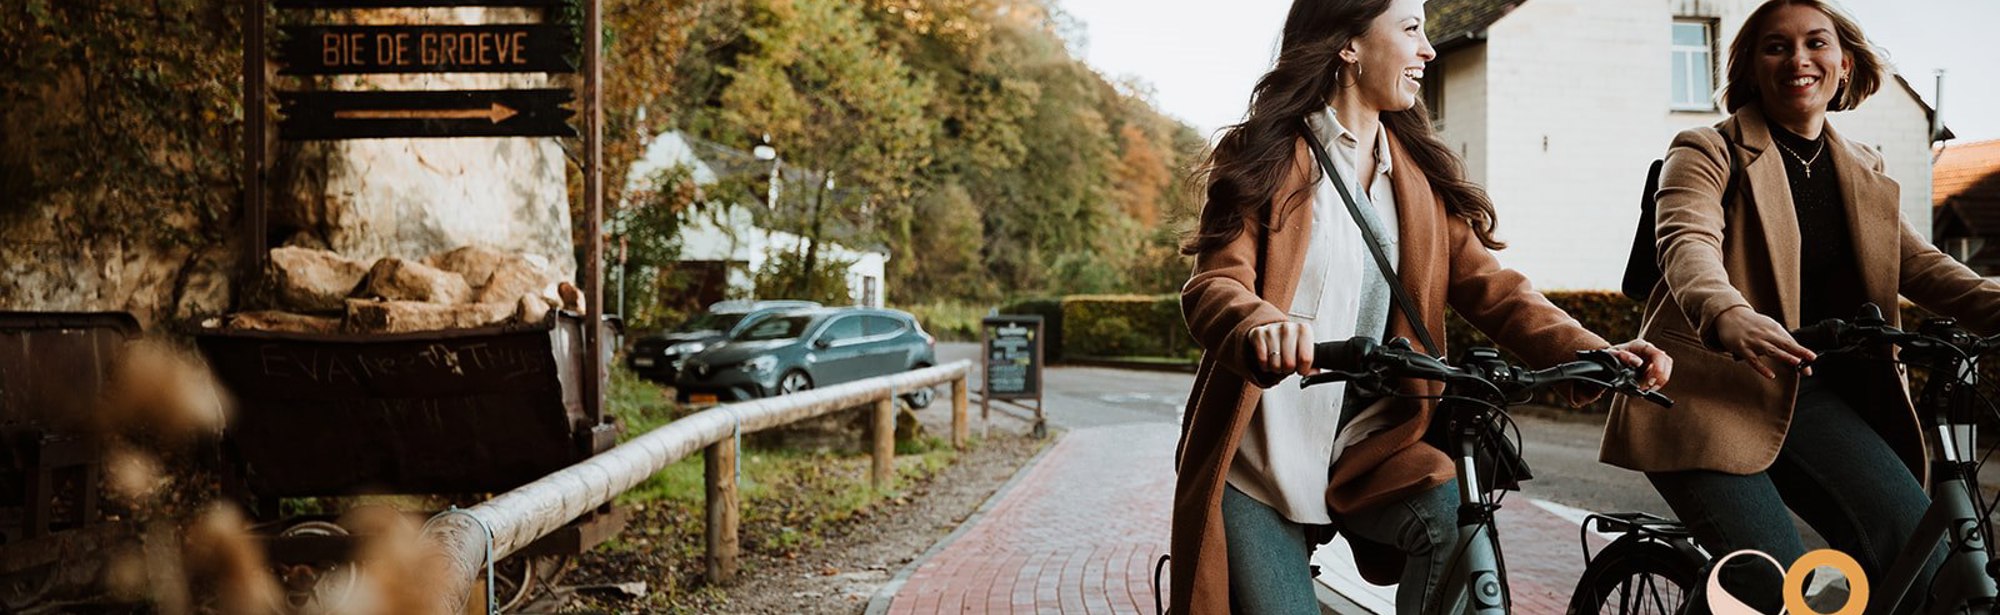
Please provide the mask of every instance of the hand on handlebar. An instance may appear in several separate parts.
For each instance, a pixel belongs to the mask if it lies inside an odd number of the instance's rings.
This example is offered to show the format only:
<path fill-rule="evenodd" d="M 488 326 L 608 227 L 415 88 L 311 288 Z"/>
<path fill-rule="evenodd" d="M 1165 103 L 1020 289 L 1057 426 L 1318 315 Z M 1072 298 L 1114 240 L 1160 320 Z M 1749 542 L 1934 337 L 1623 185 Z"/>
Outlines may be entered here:
<path fill-rule="evenodd" d="M 1713 326 L 1720 345 L 1739 361 L 1748 363 L 1750 367 L 1768 379 L 1776 379 L 1776 368 L 1802 371 L 1807 375 L 1811 374 L 1809 364 L 1818 357 L 1813 351 L 1798 343 L 1782 324 L 1745 306 L 1724 310 L 1716 316 Z"/>
<path fill-rule="evenodd" d="M 1248 333 L 1255 356 L 1253 364 L 1265 371 L 1274 374 L 1290 374 L 1309 375 L 1319 372 L 1313 366 L 1313 331 L 1309 324 L 1288 321 L 1268 324 L 1254 328 Z"/>
<path fill-rule="evenodd" d="M 1635 339 L 1625 343 L 1615 345 L 1608 349 L 1613 356 L 1619 359 L 1627 365 L 1640 370 L 1635 383 L 1643 390 L 1656 390 L 1666 385 L 1671 378 L 1673 363 L 1671 356 L 1662 349 L 1641 339 Z"/>
<path fill-rule="evenodd" d="M 1662 403 L 1649 397 L 1658 389 L 1666 384 L 1671 376 L 1673 360 L 1665 351 L 1641 339 L 1637 339 L 1624 343 L 1601 350 L 1604 354 L 1631 368 L 1639 370 L 1631 382 L 1638 389 L 1632 392 L 1657 403 Z M 1577 407 L 1595 401 L 1605 391 L 1594 387 L 1572 387 L 1568 395 L 1570 402 Z"/>

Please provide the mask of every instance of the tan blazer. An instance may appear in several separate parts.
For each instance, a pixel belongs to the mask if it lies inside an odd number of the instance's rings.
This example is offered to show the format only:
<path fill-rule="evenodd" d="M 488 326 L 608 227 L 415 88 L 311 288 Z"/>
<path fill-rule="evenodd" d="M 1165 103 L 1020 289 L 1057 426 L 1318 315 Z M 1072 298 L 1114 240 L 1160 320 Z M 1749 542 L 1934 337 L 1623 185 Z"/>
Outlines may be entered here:
<path fill-rule="evenodd" d="M 1712 470 L 1744 475 L 1764 470 L 1775 460 L 1791 420 L 1799 376 L 1787 372 L 1770 381 L 1721 352 L 1712 326 L 1718 313 L 1745 305 L 1795 330 L 1800 324 L 1799 253 L 1801 240 L 1783 160 L 1760 113 L 1751 104 L 1716 126 L 1721 133 L 1733 136 L 1743 176 L 1729 205 L 1721 203 L 1731 159 L 1717 133 L 1704 128 L 1680 132 L 1669 148 L 1657 195 L 1657 226 L 1663 278 L 1647 300 L 1641 337 L 1663 348 L 1674 358 L 1674 375 L 1663 391 L 1679 403 L 1669 410 L 1623 398 L 1614 400 L 1600 451 L 1601 461 L 1638 471 Z M 1954 316 L 1974 330 L 1992 331 L 2000 322 L 2000 285 L 1987 281 L 1935 248 L 1900 216 L 1898 184 L 1882 173 L 1883 160 L 1871 147 L 1844 139 L 1829 123 L 1826 134 L 1868 300 L 1882 307 L 1891 325 L 1899 325 L 1898 293 L 1937 313 Z M 1880 396 L 1861 410 L 1921 481 L 1925 477 L 1926 457 L 1904 378 L 1889 363 L 1865 376 Z"/>
<path fill-rule="evenodd" d="M 1283 379 L 1254 368 L 1253 346 L 1246 334 L 1258 326 L 1286 321 L 1311 232 L 1311 190 L 1300 191 L 1317 177 L 1311 152 L 1300 138 L 1288 178 L 1259 228 L 1254 223 L 1225 248 L 1198 255 L 1194 273 L 1182 291 L 1183 314 L 1195 339 L 1204 349 L 1179 441 L 1172 529 L 1172 603 L 1175 614 L 1228 613 L 1228 566 L 1220 504 L 1229 464 L 1263 389 Z M 1441 337 L 1447 304 L 1491 337 L 1535 364 L 1551 364 L 1570 359 L 1575 351 L 1608 345 L 1535 291 L 1520 273 L 1500 267 L 1462 219 L 1449 216 L 1393 133 L 1390 140 L 1401 245 L 1397 270 L 1428 330 Z M 1454 465 L 1441 451 L 1420 442 L 1433 404 L 1409 402 L 1389 411 L 1402 414 L 1402 422 L 1347 449 L 1332 471 L 1328 503 L 1336 513 L 1351 512 L 1395 501 L 1454 479 Z M 1357 558 L 1366 577 L 1378 583 L 1392 583 L 1401 574 L 1401 554 L 1385 547 L 1357 542 Z M 1410 324 L 1393 308 L 1388 329 L 1392 335 L 1416 340 Z M 1441 384 L 1414 381 L 1399 383 L 1406 392 L 1440 393 Z"/>

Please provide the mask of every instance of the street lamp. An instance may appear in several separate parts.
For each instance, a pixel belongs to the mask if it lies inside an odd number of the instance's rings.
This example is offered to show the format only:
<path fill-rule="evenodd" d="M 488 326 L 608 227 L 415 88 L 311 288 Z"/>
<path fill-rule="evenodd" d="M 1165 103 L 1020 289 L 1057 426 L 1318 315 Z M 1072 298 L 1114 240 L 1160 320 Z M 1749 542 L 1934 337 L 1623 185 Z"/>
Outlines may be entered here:
<path fill-rule="evenodd" d="M 774 209 L 778 196 L 778 186 L 781 161 L 778 157 L 778 152 L 770 143 L 770 135 L 765 132 L 760 143 L 753 148 L 753 156 L 759 160 L 768 160 L 772 162 L 772 167 L 767 196 L 767 209 Z"/>

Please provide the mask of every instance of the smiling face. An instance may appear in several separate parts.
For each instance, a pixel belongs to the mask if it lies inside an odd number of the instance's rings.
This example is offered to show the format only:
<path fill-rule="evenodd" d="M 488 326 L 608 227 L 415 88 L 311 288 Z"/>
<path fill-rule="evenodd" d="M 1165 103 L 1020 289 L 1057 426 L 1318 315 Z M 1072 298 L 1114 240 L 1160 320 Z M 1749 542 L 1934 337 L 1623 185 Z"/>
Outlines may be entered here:
<path fill-rule="evenodd" d="M 1426 64 L 1437 56 L 1423 29 L 1424 16 L 1423 0 L 1393 0 L 1389 8 L 1374 18 L 1366 32 L 1354 39 L 1340 54 L 1347 66 L 1343 67 L 1342 84 L 1355 88 L 1361 101 L 1369 107 L 1382 111 L 1402 111 L 1413 107 L 1418 99 Z"/>
<path fill-rule="evenodd" d="M 1826 13 L 1808 6 L 1789 5 L 1780 8 L 1770 16 L 1756 42 L 1754 61 L 1754 79 L 1765 114 L 1779 121 L 1804 119 L 1824 114 L 1852 70 L 1852 61 L 1843 50 L 1833 22 Z"/>

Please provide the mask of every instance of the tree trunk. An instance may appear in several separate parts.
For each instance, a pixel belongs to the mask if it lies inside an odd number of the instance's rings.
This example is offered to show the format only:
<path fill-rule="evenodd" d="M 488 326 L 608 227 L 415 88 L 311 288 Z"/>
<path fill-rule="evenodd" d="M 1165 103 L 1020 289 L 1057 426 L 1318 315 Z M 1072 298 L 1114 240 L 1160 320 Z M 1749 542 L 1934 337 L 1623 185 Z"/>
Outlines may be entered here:
<path fill-rule="evenodd" d="M 794 293 L 795 297 L 801 298 L 816 299 L 812 285 L 815 279 L 814 275 L 817 265 L 819 242 L 822 233 L 825 204 L 829 192 L 826 180 L 821 180 L 817 189 L 811 210 L 809 229 L 806 236 L 806 252 L 799 278 L 794 282 L 799 291 Z"/>

